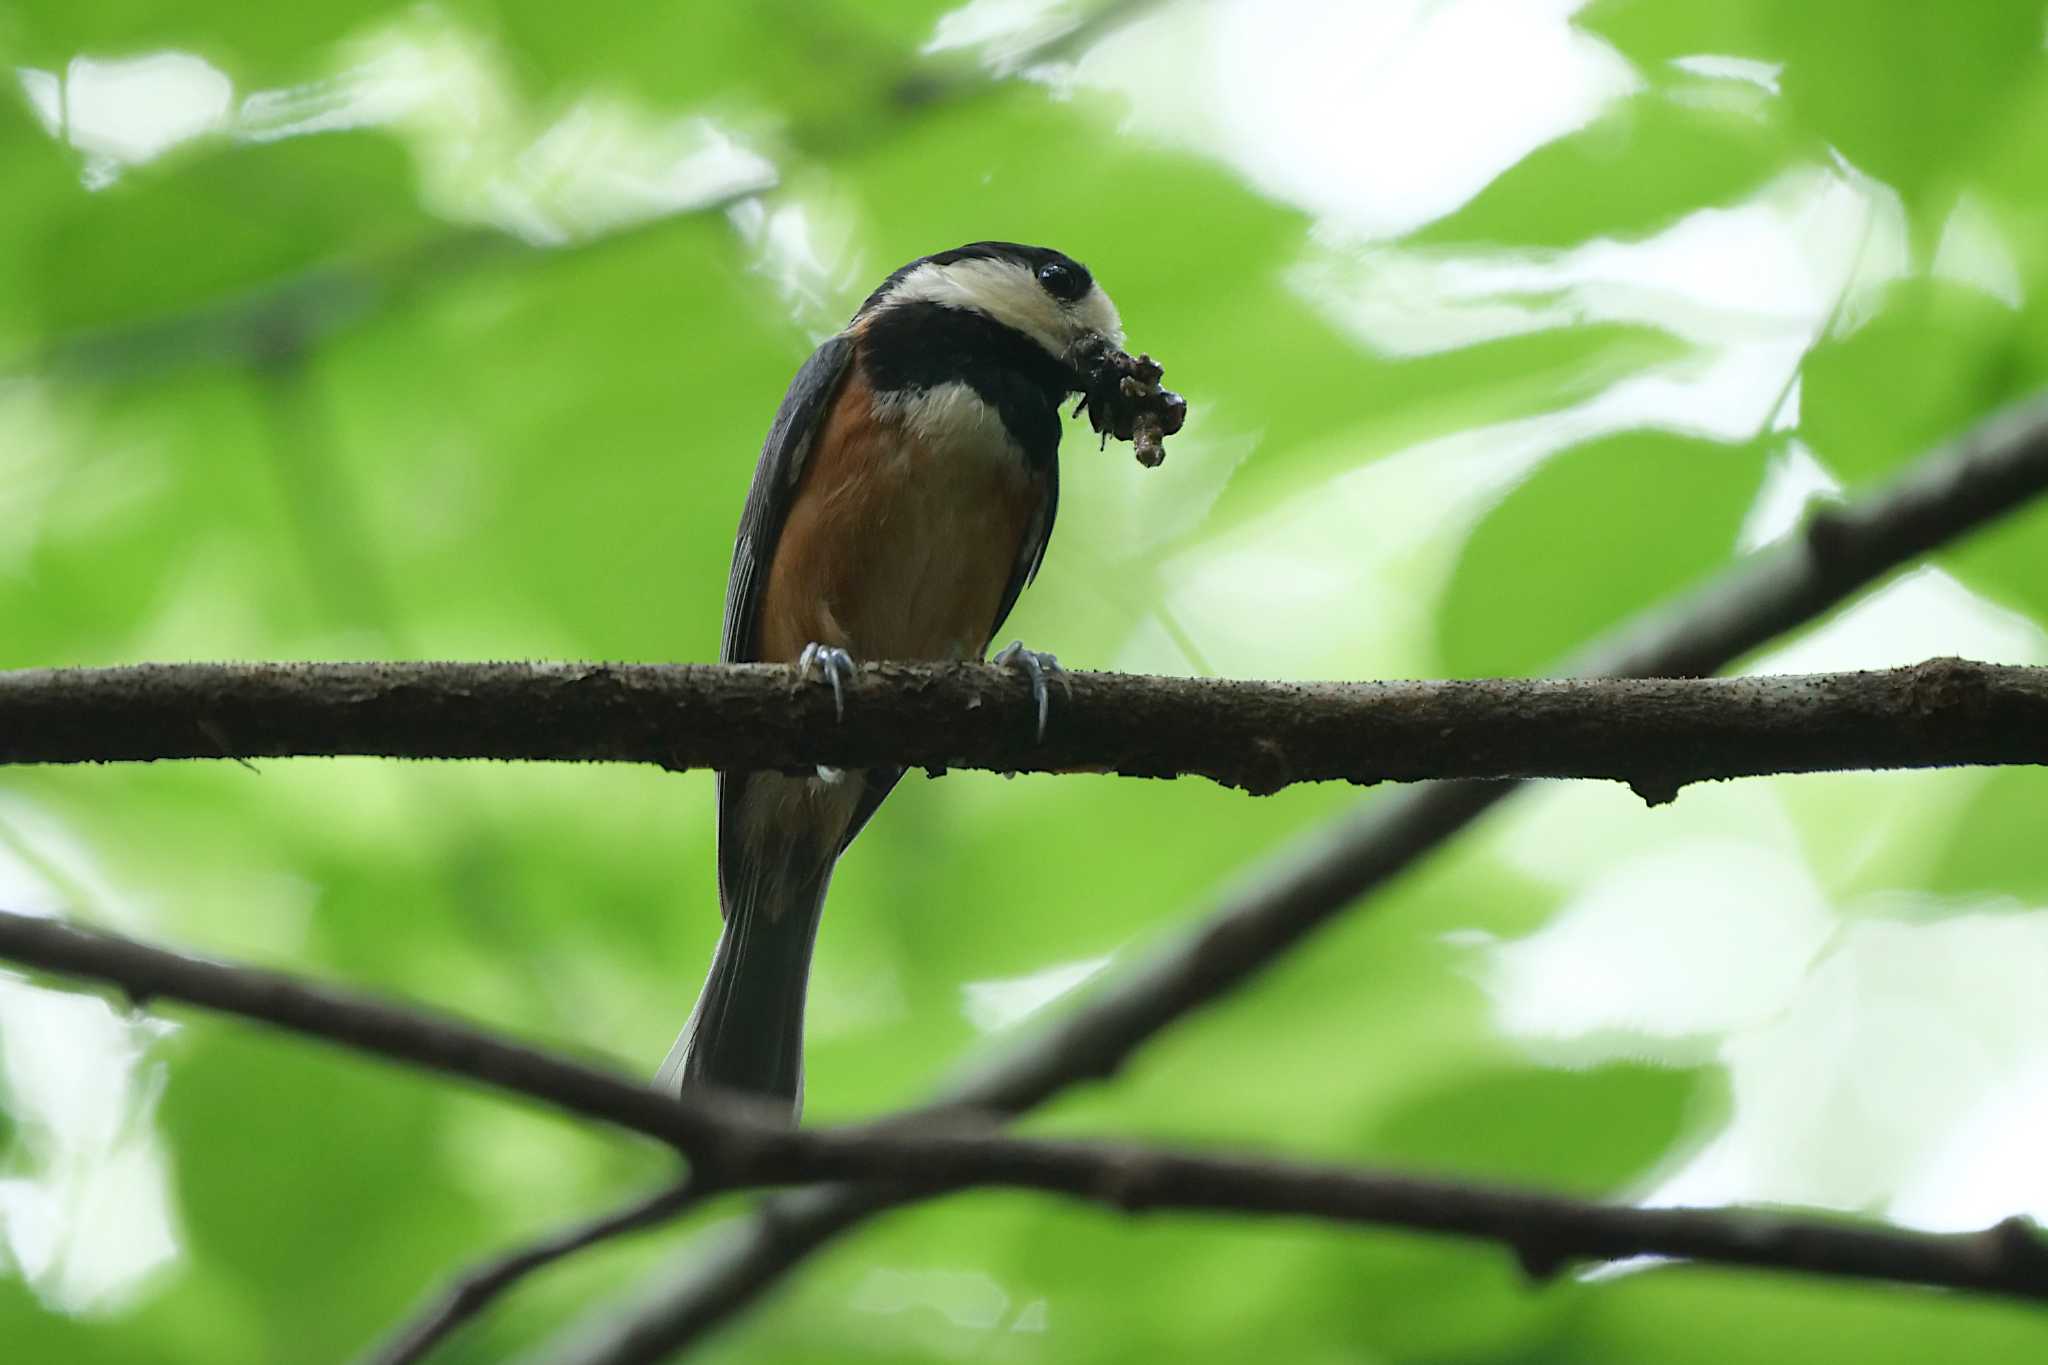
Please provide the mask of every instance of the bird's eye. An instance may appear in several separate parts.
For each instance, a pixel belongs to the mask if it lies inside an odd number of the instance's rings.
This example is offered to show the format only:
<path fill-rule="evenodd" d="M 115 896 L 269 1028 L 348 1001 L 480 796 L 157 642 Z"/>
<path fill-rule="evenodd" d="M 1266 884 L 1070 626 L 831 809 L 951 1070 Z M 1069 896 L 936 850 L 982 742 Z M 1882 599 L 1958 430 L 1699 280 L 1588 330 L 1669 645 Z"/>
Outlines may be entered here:
<path fill-rule="evenodd" d="M 1086 274 L 1076 266 L 1066 262 L 1054 261 L 1042 265 L 1037 272 L 1037 278 L 1043 288 L 1056 299 L 1068 302 L 1076 301 L 1086 292 L 1090 282 Z"/>

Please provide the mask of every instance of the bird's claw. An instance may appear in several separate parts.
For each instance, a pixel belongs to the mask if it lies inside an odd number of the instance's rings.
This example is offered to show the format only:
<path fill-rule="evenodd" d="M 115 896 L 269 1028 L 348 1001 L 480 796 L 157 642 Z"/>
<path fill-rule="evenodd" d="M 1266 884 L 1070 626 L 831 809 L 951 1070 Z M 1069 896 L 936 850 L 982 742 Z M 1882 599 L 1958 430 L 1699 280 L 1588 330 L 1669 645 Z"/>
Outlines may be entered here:
<path fill-rule="evenodd" d="M 1029 678 L 1036 709 L 1036 740 L 1042 742 L 1045 735 L 1049 710 L 1048 677 L 1059 677 L 1065 687 L 1064 670 L 1054 654 L 1030 650 L 1024 647 L 1021 640 L 1016 640 L 999 652 L 992 660 L 996 665 L 1020 670 Z"/>
<path fill-rule="evenodd" d="M 834 698 L 836 719 L 844 722 L 844 686 L 853 680 L 856 668 L 853 658 L 846 650 L 813 641 L 805 646 L 797 662 L 798 678 L 809 681 L 815 672 L 830 685 Z"/>

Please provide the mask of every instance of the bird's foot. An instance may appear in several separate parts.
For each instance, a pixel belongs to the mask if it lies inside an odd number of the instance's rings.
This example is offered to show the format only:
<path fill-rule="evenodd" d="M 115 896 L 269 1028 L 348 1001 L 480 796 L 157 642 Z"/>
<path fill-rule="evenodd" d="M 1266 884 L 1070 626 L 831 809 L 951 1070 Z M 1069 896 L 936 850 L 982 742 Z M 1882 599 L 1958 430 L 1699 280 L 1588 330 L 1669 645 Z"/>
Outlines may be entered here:
<path fill-rule="evenodd" d="M 844 686 L 854 679 L 856 668 L 853 658 L 846 650 L 813 641 L 805 646 L 796 664 L 799 680 L 809 681 L 815 675 L 830 685 L 834 699 L 836 720 L 844 721 Z"/>
<path fill-rule="evenodd" d="M 1019 639 L 1002 650 L 992 659 L 996 665 L 1016 669 L 1027 674 L 1036 708 L 1036 739 L 1042 742 L 1045 734 L 1049 707 L 1048 678 L 1058 678 L 1066 689 L 1065 671 L 1054 654 L 1026 649 Z"/>

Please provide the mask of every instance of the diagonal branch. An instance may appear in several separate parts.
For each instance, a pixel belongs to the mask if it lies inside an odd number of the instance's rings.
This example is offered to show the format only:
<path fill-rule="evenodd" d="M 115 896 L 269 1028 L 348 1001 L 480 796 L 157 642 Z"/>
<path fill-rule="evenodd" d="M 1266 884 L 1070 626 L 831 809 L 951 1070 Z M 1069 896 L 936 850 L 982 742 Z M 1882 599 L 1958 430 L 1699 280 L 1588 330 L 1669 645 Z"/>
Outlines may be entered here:
<path fill-rule="evenodd" d="M 700 1181 L 687 1179 L 650 1196 L 640 1198 L 619 1210 L 557 1232 L 465 1273 L 367 1359 L 366 1365 L 412 1365 L 426 1358 L 440 1342 L 521 1280 L 569 1256 L 608 1240 L 679 1217 L 700 1202 L 707 1192 Z"/>
<path fill-rule="evenodd" d="M 696 1158 L 715 1158 L 728 1130 L 709 1106 L 683 1102 L 599 1068 L 496 1036 L 452 1016 L 432 1014 L 282 973 L 204 960 L 49 918 L 0 911 L 0 957 L 42 970 L 116 985 L 139 1008 L 164 998 L 247 1018 L 402 1063 L 529 1097 L 575 1117 L 598 1120 L 663 1141 Z"/>
<path fill-rule="evenodd" d="M 1136 969 L 1107 983 L 1024 1045 L 999 1056 L 947 1087 L 943 1099 L 997 1111 L 1027 1110 L 1079 1081 L 1111 1074 L 1158 1032 L 1242 985 L 1358 898 L 1390 882 L 1516 789 L 1512 784 L 1446 783 L 1378 798 L 1308 839 Z M 1876 494 L 1822 512 L 1798 538 L 1739 564 L 1687 598 L 1631 624 L 1569 663 L 1566 672 L 1620 676 L 1711 674 L 1933 550 L 1971 533 L 2048 490 L 2048 399 L 2037 399 L 1986 421 L 1957 442 L 1926 455 Z M 872 1189 L 850 1188 L 766 1202 L 752 1237 L 703 1257 L 658 1295 L 583 1327 L 574 1360 L 593 1365 L 660 1358 L 700 1338 L 764 1294 L 803 1259 L 890 1202 Z"/>
<path fill-rule="evenodd" d="M 1008 771 L 1109 771 L 1153 778 L 1193 773 L 1262 794 L 1295 782 L 1547 777 L 1617 778 L 1666 800 L 1687 782 L 1775 773 L 2048 761 L 2048 670 L 1947 660 L 1882 672 L 1718 679 L 1499 679 L 1479 681 L 1297 684 L 1076 673 L 1061 679 L 1055 724 L 1037 740 L 1028 685 L 1015 671 L 981 664 L 869 664 L 851 689 L 843 722 L 828 689 L 798 685 L 782 665 L 693 666 L 472 663 L 188 664 L 0 673 L 0 763 L 332 755 L 660 762 L 672 768 L 801 769 L 820 763 L 853 769 L 895 763 Z"/>
<path fill-rule="evenodd" d="M 411 1360 L 472 1303 L 526 1272 L 596 1240 L 673 1215 L 714 1189 L 841 1180 L 884 1183 L 904 1198 L 977 1188 L 1033 1189 L 1133 1212 L 1174 1210 L 1296 1217 L 1484 1239 L 1511 1248 L 1534 1275 L 1550 1275 L 1579 1260 L 1652 1255 L 1930 1285 L 2048 1302 L 2048 1246 L 2020 1219 L 1973 1234 L 1931 1234 L 1806 1215 L 1736 1210 L 1634 1208 L 1506 1187 L 1308 1162 L 1111 1143 L 1015 1137 L 994 1130 L 986 1117 L 958 1111 L 863 1127 L 798 1130 L 739 1106 L 673 1099 L 467 1024 L 252 968 L 209 962 L 40 918 L 0 912 L 0 956 L 71 976 L 112 983 L 139 1000 L 161 996 L 220 1010 L 548 1103 L 555 1108 L 671 1141 L 692 1161 L 690 1180 L 623 1212 L 552 1240 L 473 1276 L 421 1330 L 392 1345 L 386 1359 Z"/>

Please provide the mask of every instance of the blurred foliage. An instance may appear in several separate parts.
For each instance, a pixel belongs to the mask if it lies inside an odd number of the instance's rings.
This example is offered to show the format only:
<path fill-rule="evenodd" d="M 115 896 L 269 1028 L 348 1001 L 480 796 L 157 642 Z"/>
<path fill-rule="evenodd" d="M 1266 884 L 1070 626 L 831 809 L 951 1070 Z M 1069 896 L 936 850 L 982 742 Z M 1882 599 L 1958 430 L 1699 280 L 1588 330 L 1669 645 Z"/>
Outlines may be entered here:
<path fill-rule="evenodd" d="M 1440 607 L 1443 666 L 1451 674 L 1487 676 L 1538 672 L 1579 644 L 1701 578 L 1724 561 L 1763 476 L 1763 452 L 1669 432 L 1635 430 L 1556 453 L 1474 528 Z M 1578 522 L 1587 506 L 1602 505 L 1630 508 L 1630 515 Z M 1555 554 L 1561 528 L 1577 543 L 1570 554 Z"/>
<path fill-rule="evenodd" d="M 1663 0 L 1116 5 L 1115 23 L 1060 39 L 1077 6 L 835 3 L 583 8 L 519 0 L 291 5 L 0 0 L 0 578 L 0 665 L 114 664 L 154 658 L 713 657 L 732 525 L 767 419 L 803 353 L 901 260 L 981 236 L 1052 242 L 1090 262 L 1195 413 L 1160 472 L 1070 438 L 1059 536 L 1015 627 L 1080 667 L 1350 677 L 1530 672 L 1788 531 L 1811 499 L 1862 490 L 2048 377 L 2048 72 L 2041 1 Z M 1257 1146 L 1627 1198 L 1809 1202 L 1947 1227 L 2048 1210 L 2048 1184 L 1998 1138 L 2048 1114 L 2042 995 L 2040 772 L 1748 782 L 1650 811 L 1605 789 L 1546 787 L 1101 1085 L 1061 1100 L 1036 1128 Z M 0 1331 L 8 1361 L 338 1361 L 369 1343 L 455 1265 L 653 1186 L 668 1168 L 647 1146 L 307 1044 L 184 1013 L 160 1029 L 84 995 L 0 977 Z M 0 874 L 9 908 L 46 910 L 426 1001 L 644 1074 L 687 1013 L 715 932 L 710 779 L 624 769 L 402 765 L 347 761 L 6 772 L 0 794 Z M 1642 1361 L 2020 1359 L 2048 1349 L 2039 1315 L 1937 1295 L 1665 1267 L 1530 1288 L 1501 1250 L 1386 1233 L 1164 1216 L 1133 1220 L 1025 1196 L 973 1195 L 893 1216 L 839 1245 L 705 1353 L 713 1359 Z M 836 878 L 810 1016 L 809 1117 L 851 1119 L 915 1099 L 966 1054 L 1214 901 L 1217 887 L 1356 798 L 1316 789 L 1255 801 L 1198 784 L 957 775 L 905 783 Z M 2048 522 L 2031 510 L 1844 610 L 1759 666 L 1861 666 L 1947 653 L 2048 660 Z M 554 1270 L 444 1352 L 448 1361 L 503 1360 L 634 1284 L 684 1237 L 670 1230 Z M 1554 95 L 1540 116 L 1494 110 L 1509 84 Z M 1363 123 L 1362 100 L 1406 90 L 1399 120 Z"/>

